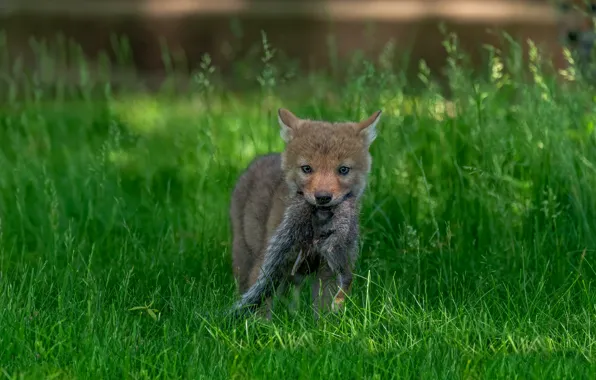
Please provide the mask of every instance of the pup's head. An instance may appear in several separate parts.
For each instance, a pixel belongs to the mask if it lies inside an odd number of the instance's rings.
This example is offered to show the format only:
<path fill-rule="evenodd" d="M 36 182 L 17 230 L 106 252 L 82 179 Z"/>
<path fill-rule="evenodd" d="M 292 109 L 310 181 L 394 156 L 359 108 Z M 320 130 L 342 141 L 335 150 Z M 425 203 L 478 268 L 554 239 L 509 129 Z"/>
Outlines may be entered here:
<path fill-rule="evenodd" d="M 325 207 L 335 206 L 350 196 L 360 197 L 364 190 L 372 159 L 369 152 L 369 147 L 376 137 L 376 127 L 382 111 L 376 112 L 365 120 L 358 122 L 347 122 L 335 123 L 302 119 L 298 118 L 292 112 L 281 108 L 278 112 L 278 118 L 281 129 L 280 134 L 286 143 L 286 148 L 282 155 L 282 165 L 286 179 L 291 191 L 303 195 L 308 202 L 316 206 Z"/>

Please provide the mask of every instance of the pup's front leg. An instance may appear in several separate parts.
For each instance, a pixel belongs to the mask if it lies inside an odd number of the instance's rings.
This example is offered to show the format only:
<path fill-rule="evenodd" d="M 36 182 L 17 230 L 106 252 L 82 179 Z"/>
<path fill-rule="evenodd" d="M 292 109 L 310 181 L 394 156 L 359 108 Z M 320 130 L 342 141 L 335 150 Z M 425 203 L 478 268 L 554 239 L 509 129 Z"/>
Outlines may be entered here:
<path fill-rule="evenodd" d="M 317 275 L 312 286 L 312 295 L 315 317 L 319 317 L 320 311 L 327 311 L 330 307 L 333 312 L 343 310 L 345 298 L 351 292 L 352 282 L 352 266 L 349 258 L 354 256 L 347 251 L 342 252 L 337 250 L 329 249 L 323 253 L 325 263 L 322 263 L 317 272 Z"/>
<path fill-rule="evenodd" d="M 326 263 L 321 263 L 316 273 L 316 275 L 311 286 L 311 295 L 315 320 L 318 319 L 323 312 L 328 312 L 331 307 L 337 287 L 335 275 Z"/>
<path fill-rule="evenodd" d="M 353 276 L 352 268 L 354 267 L 351 258 L 354 255 L 350 252 L 350 248 L 344 247 L 338 242 L 334 247 L 327 250 L 324 254 L 329 264 L 330 271 L 337 277 L 335 282 L 337 291 L 336 291 L 330 308 L 335 312 L 343 310 L 345 298 L 350 294 L 352 286 Z"/>

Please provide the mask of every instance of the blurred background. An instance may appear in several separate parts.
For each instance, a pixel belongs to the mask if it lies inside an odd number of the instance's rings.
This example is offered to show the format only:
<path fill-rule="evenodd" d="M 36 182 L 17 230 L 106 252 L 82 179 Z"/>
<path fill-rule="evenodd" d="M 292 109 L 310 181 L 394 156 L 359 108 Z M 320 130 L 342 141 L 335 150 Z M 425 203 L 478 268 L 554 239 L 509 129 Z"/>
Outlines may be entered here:
<path fill-rule="evenodd" d="M 165 45 L 179 58 L 181 75 L 189 68 L 197 67 L 204 54 L 208 53 L 214 65 L 224 74 L 231 74 L 237 61 L 253 54 L 255 47 L 262 46 L 262 31 L 264 31 L 271 46 L 282 51 L 286 58 L 302 70 L 321 69 L 334 61 L 339 65 L 357 51 L 370 58 L 377 58 L 388 44 L 409 63 L 406 69 L 410 76 L 416 74 L 419 61 L 423 58 L 433 73 L 439 73 L 447 58 L 439 25 L 443 23 L 448 31 L 458 34 L 462 48 L 469 53 L 474 64 L 479 65 L 487 51 L 481 47 L 487 43 L 506 50 L 502 30 L 521 43 L 531 39 L 552 57 L 555 67 L 560 68 L 566 64 L 561 52 L 562 44 L 576 40 L 582 21 L 569 15 L 571 7 L 567 4 L 545 0 L 220 0 L 104 0 L 3 0 L 0 4 L 0 24 L 6 34 L 11 57 L 21 56 L 25 65 L 34 64 L 36 59 L 30 41 L 31 37 L 52 39 L 58 33 L 80 45 L 84 54 L 93 61 L 103 50 L 113 62 L 118 59 L 113 36 L 126 36 L 130 45 L 129 62 L 141 77 L 149 83 L 159 83 L 168 69 L 161 52 Z M 121 64 L 119 71 L 112 73 L 112 81 L 125 81 L 129 75 Z M 577 1 L 581 8 L 589 10 L 582 1 Z M 402 59 L 395 64 L 407 65 Z"/>
<path fill-rule="evenodd" d="M 591 25 L 596 5 L 584 0 L 283 0 L 0 0 L 0 306 L 0 373 L 12 378 L 272 378 L 294 374 L 305 379 L 349 374 L 355 378 L 401 377 L 496 378 L 596 378 L 596 291 L 596 100 L 591 82 L 575 78 L 575 65 L 557 79 L 542 72 L 566 69 L 569 50 L 588 62 L 594 35 Z M 228 329 L 202 321 L 203 315 L 229 307 L 237 297 L 232 271 L 229 202 L 236 179 L 256 155 L 283 149 L 275 112 L 281 106 L 301 117 L 329 120 L 362 120 L 380 108 L 384 110 L 378 138 L 370 149 L 374 159 L 361 219 L 362 245 L 353 290 L 354 302 L 348 322 L 312 324 L 311 313 L 285 324 Z M 550 61 L 550 67 L 541 67 L 530 39 Z M 446 32 L 458 35 L 458 50 L 452 46 Z M 310 291 L 303 289 L 304 308 L 310 304 Z M 468 70 L 472 66 L 486 77 L 479 78 Z"/>

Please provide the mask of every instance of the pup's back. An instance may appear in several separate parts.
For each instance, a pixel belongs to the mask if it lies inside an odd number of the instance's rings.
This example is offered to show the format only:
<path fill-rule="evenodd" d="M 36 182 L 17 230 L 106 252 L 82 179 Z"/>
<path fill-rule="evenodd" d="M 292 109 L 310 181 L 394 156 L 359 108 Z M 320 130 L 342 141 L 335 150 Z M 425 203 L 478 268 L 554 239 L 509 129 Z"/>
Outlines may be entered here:
<path fill-rule="evenodd" d="M 287 186 L 284 182 L 280 154 L 274 153 L 255 158 L 240 177 L 233 192 L 231 201 L 230 214 L 233 236 L 233 270 L 239 286 L 239 291 L 243 294 L 252 284 L 258 275 L 258 269 L 261 265 L 268 238 L 273 232 L 281 220 L 284 206 L 284 197 L 287 193 Z"/>

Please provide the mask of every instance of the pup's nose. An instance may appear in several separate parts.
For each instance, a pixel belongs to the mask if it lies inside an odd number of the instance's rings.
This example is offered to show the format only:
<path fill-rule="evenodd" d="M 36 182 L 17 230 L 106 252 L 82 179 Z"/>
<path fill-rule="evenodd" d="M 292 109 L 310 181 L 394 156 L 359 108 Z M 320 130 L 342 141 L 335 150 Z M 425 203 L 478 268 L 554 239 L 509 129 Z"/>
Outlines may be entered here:
<path fill-rule="evenodd" d="M 332 194 L 325 192 L 316 192 L 315 195 L 315 199 L 317 204 L 320 205 L 324 205 L 328 203 L 332 200 Z"/>

